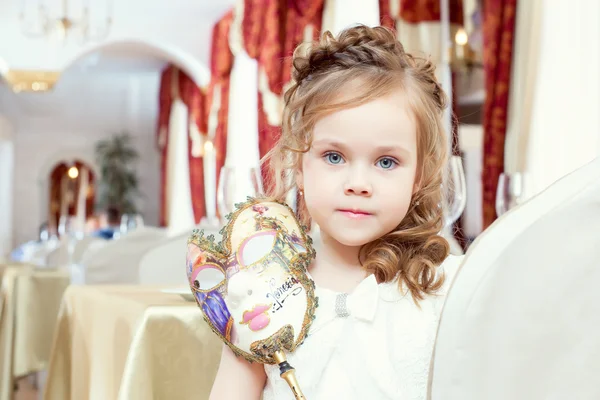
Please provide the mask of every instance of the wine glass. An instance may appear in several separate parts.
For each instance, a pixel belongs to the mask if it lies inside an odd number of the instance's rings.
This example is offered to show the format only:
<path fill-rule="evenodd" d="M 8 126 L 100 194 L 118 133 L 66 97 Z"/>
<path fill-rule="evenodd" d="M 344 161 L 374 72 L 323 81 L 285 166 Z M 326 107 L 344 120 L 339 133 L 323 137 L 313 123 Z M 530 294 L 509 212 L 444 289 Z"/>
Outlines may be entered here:
<path fill-rule="evenodd" d="M 121 218 L 120 227 L 120 232 L 124 234 L 132 231 L 144 226 L 143 217 L 139 214 L 131 213 L 133 214 L 123 214 Z"/>
<path fill-rule="evenodd" d="M 248 167 L 224 166 L 220 172 L 217 193 L 219 213 L 222 218 L 235 210 L 235 204 L 246 201 L 248 196 L 254 197 L 263 192 L 260 167 Z"/>
<path fill-rule="evenodd" d="M 499 178 L 496 196 L 495 208 L 498 217 L 502 215 L 522 202 L 524 198 L 523 193 L 523 174 L 518 172 L 512 174 L 502 173 Z"/>
<path fill-rule="evenodd" d="M 451 156 L 449 160 L 447 173 L 445 177 L 442 206 L 444 213 L 444 223 L 447 228 L 457 221 L 463 213 L 466 206 L 466 180 L 462 160 L 460 156 Z"/>
<path fill-rule="evenodd" d="M 126 214 L 122 214 L 120 224 L 119 230 L 121 234 L 125 234 L 129 231 L 130 225 L 129 227 L 130 219 L 130 215 Z"/>

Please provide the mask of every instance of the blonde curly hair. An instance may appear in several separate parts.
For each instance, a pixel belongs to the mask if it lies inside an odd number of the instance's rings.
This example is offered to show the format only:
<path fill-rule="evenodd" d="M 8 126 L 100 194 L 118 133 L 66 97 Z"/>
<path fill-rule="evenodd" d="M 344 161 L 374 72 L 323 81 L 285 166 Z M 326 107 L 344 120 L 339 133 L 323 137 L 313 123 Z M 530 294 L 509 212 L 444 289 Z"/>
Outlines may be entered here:
<path fill-rule="evenodd" d="M 282 133 L 278 142 L 267 156 L 273 172 L 273 180 L 270 184 L 270 195 L 282 201 L 295 185 L 295 175 L 301 166 L 302 155 L 311 148 L 313 127 L 319 119 L 338 110 L 357 106 L 381 97 L 394 90 L 403 90 L 406 94 L 417 124 L 417 142 L 418 164 L 416 175 L 416 187 L 407 215 L 393 231 L 374 241 L 364 245 L 361 250 L 361 261 L 365 270 L 374 274 L 379 282 L 389 282 L 397 277 L 400 291 L 408 290 L 416 302 L 438 290 L 444 282 L 443 274 L 437 274 L 436 269 L 449 254 L 449 244 L 439 233 L 443 227 L 442 208 L 442 174 L 447 158 L 447 141 L 442 122 L 443 111 L 446 106 L 446 97 L 434 75 L 435 66 L 429 61 L 407 54 L 392 30 L 382 27 L 357 26 L 342 31 L 336 39 L 330 32 L 325 32 L 319 41 L 296 49 L 293 60 L 293 84 L 284 94 L 285 106 Z M 302 198 L 298 198 L 298 216 L 308 227 L 311 221 Z M 340 102 L 338 94 L 351 84 L 353 97 Z"/>

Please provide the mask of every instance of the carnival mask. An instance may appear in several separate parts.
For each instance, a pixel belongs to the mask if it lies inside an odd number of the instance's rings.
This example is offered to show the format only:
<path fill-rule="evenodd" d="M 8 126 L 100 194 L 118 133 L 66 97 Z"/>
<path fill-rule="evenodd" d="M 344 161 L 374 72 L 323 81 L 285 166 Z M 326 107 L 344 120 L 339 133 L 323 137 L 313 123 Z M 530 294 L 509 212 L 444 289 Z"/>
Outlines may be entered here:
<path fill-rule="evenodd" d="M 249 198 L 247 202 L 236 205 L 237 210 L 228 216 L 228 222 L 221 232 L 223 236 L 221 243 L 216 244 L 213 237 L 204 237 L 202 232 L 195 231 L 188 240 L 187 271 L 190 287 L 206 321 L 212 329 L 236 354 L 251 362 L 279 364 L 284 378 L 293 370 L 285 360 L 285 352 L 293 352 L 304 340 L 314 316 L 317 303 L 314 291 L 314 284 L 305 271 L 315 255 L 310 239 L 292 211 L 287 205 L 268 199 L 255 199 Z M 297 398 L 303 398 L 288 380 Z"/>

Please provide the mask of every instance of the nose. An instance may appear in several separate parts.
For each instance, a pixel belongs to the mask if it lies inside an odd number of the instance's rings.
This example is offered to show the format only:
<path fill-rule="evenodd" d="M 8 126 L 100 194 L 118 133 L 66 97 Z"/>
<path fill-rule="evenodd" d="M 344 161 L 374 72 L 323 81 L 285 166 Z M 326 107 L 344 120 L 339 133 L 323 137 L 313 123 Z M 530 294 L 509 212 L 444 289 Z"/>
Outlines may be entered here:
<path fill-rule="evenodd" d="M 346 182 L 344 186 L 344 193 L 347 195 L 355 195 L 367 197 L 371 197 L 373 190 L 372 185 L 364 172 L 354 169 L 351 173 Z"/>

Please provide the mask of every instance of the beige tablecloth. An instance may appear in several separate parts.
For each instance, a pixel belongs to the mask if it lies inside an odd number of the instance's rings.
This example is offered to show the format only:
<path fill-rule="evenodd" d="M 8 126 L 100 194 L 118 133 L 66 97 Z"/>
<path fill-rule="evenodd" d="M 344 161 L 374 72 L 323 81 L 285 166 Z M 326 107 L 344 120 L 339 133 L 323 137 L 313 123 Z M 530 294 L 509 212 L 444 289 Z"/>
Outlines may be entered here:
<path fill-rule="evenodd" d="M 48 373 L 45 391 L 45 400 L 200 400 L 208 398 L 220 359 L 221 343 L 204 321 L 200 310 L 194 302 L 187 302 L 177 295 L 162 293 L 158 288 L 139 286 L 71 286 L 65 293 L 59 317 Z"/>
<path fill-rule="evenodd" d="M 14 378 L 22 376 L 45 369 L 50 355 L 53 334 L 62 296 L 70 281 L 69 275 L 66 271 L 58 269 L 42 268 L 23 264 L 0 266 L 0 274 L 2 278 L 0 293 L 0 400 L 7 400 L 11 398 Z"/>

